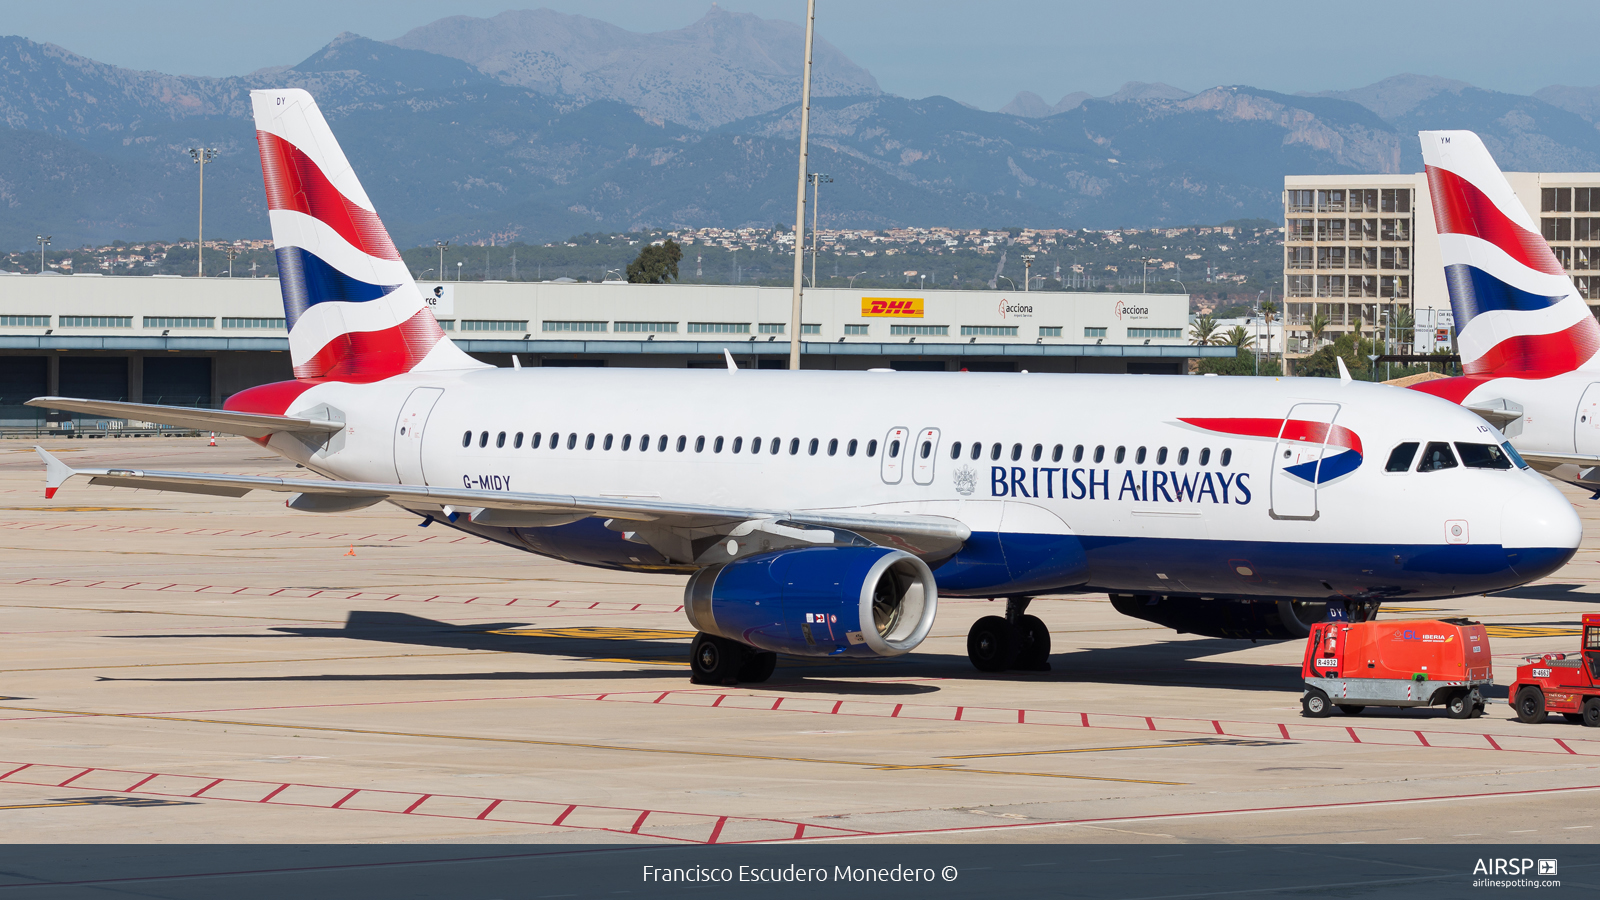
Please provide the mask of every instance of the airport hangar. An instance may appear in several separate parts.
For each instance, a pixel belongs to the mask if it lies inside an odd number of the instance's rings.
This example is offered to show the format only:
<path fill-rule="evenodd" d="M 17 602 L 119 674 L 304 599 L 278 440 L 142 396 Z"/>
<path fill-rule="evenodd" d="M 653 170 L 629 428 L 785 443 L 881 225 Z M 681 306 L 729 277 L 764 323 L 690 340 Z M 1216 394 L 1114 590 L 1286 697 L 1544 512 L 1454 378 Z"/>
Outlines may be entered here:
<path fill-rule="evenodd" d="M 0 425 L 34 425 L 45 412 L 20 405 L 33 396 L 58 395 L 176 405 L 216 406 L 239 390 L 292 377 L 277 279 L 15 274 L 0 281 Z M 1188 345 L 1188 297 L 1181 294 L 943 291 L 853 291 L 819 288 L 805 293 L 802 365 L 807 368 L 1183 374 L 1195 357 L 1232 356 L 1235 348 Z M 746 285 L 655 285 L 493 281 L 418 285 L 434 300 L 434 313 L 451 337 L 476 358 L 509 367 L 512 353 L 525 366 L 721 367 L 725 347 L 743 368 L 786 368 L 791 290 Z"/>

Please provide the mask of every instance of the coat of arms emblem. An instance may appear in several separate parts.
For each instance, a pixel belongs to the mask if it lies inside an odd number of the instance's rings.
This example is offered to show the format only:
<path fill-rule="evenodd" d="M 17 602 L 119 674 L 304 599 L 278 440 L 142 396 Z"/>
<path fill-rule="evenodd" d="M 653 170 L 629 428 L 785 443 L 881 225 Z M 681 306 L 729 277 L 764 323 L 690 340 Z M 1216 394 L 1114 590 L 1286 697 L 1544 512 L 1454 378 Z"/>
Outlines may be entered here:
<path fill-rule="evenodd" d="M 975 471 L 969 467 L 963 466 L 956 469 L 953 473 L 953 480 L 956 491 L 963 496 L 969 496 L 974 492 L 977 482 L 977 476 Z"/>

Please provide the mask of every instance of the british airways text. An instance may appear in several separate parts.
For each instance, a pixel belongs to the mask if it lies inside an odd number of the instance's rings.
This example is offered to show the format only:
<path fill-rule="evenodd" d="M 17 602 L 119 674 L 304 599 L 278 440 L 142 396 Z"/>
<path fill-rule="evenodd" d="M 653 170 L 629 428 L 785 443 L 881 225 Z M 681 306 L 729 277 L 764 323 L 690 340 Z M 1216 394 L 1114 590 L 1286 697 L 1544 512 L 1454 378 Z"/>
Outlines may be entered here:
<path fill-rule="evenodd" d="M 1247 484 L 1249 473 L 1185 472 L 1154 470 L 1124 470 L 1115 491 L 1115 499 L 1148 502 L 1207 502 L 1248 506 L 1253 496 Z M 991 466 L 991 496 L 1053 499 L 1058 496 L 1062 499 L 1113 499 L 1112 469 Z"/>

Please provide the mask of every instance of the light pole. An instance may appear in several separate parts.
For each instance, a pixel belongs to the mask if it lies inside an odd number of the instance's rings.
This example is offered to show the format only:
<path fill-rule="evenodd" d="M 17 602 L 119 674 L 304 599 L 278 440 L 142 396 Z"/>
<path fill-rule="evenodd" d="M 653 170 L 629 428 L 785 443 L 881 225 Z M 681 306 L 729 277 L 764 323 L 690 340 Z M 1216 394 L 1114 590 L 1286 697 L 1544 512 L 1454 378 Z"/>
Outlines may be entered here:
<path fill-rule="evenodd" d="M 804 235 L 804 218 L 806 195 L 806 175 L 808 171 L 808 139 L 815 8 L 815 0 L 807 0 L 807 16 L 805 36 L 800 117 L 796 221 L 794 237 L 794 262 L 792 296 L 789 370 L 800 369 L 802 302 L 802 279 Z"/>
<path fill-rule="evenodd" d="M 1025 271 L 1024 292 L 1028 292 L 1030 288 L 1031 276 L 1031 263 L 1036 258 L 1034 254 L 1021 254 L 1021 259 L 1024 261 Z"/>
<path fill-rule="evenodd" d="M 205 165 L 214 159 L 220 153 L 216 148 L 187 148 L 192 159 L 199 167 L 199 207 L 197 245 L 197 277 L 203 277 L 203 216 L 204 194 L 204 171 Z"/>
<path fill-rule="evenodd" d="M 996 279 L 1004 279 L 1010 283 L 1013 291 L 1015 290 L 1015 285 L 1014 281 L 1007 276 L 1002 275 L 998 275 Z"/>
<path fill-rule="evenodd" d="M 52 243 L 52 235 L 39 235 L 36 239 L 40 245 L 41 262 L 40 263 L 40 274 L 44 273 L 46 268 L 45 257 L 45 248 Z"/>
<path fill-rule="evenodd" d="M 866 274 L 868 273 L 864 270 L 848 277 L 849 288 L 847 289 L 853 290 L 853 282 L 855 278 L 862 274 Z"/>
<path fill-rule="evenodd" d="M 811 237 L 811 253 L 812 257 L 810 286 L 814 288 L 816 284 L 816 260 L 819 247 L 817 228 L 820 193 L 820 183 L 831 183 L 833 180 L 830 175 L 821 173 L 813 173 L 807 176 L 812 180 L 812 205 L 813 219 Z"/>
<path fill-rule="evenodd" d="M 457 278 L 455 279 L 458 283 L 461 279 L 461 270 L 463 265 L 463 261 L 457 261 Z"/>
<path fill-rule="evenodd" d="M 439 265 L 438 269 L 442 281 L 445 270 L 443 266 L 443 259 L 445 251 L 452 242 L 436 240 L 435 243 L 439 253 Z"/>
<path fill-rule="evenodd" d="M 228 275 L 229 279 L 233 277 L 233 263 L 240 251 L 234 247 L 228 247 L 223 251 L 229 262 Z"/>

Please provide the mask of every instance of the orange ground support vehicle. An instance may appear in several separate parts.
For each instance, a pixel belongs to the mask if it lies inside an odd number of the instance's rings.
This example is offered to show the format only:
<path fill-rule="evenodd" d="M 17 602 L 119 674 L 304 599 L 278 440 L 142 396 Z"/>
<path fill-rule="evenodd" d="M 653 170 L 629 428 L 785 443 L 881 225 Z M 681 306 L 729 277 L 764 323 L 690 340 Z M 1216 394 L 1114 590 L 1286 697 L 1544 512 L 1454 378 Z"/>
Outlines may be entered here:
<path fill-rule="evenodd" d="M 1483 689 L 1494 682 L 1488 636 L 1482 625 L 1463 618 L 1442 619 L 1320 623 L 1314 626 L 1307 642 L 1301 673 L 1306 687 L 1301 701 L 1304 716 L 1325 717 L 1335 708 L 1348 715 L 1358 714 L 1368 706 L 1409 707 L 1444 705 L 1450 718 L 1466 718 L 1481 715 L 1484 707 Z"/>
<path fill-rule="evenodd" d="M 1548 712 L 1559 712 L 1570 722 L 1579 722 L 1588 727 L 1600 727 L 1600 614 L 1584 614 L 1582 618 L 1583 632 L 1581 649 L 1578 654 L 1551 653 L 1525 658 L 1528 662 L 1518 668 L 1517 679 L 1509 689 L 1518 720 L 1530 724 L 1544 722 Z"/>

